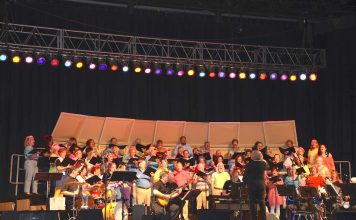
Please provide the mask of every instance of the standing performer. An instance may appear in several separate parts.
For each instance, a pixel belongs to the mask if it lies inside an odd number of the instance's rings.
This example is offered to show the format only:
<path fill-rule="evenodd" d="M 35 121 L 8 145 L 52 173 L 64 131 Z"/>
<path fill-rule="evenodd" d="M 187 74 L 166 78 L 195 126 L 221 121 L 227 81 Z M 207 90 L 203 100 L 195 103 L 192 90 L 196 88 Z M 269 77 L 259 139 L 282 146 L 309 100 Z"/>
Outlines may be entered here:
<path fill-rule="evenodd" d="M 250 200 L 249 204 L 251 212 L 251 220 L 257 220 L 257 204 L 259 204 L 260 211 L 262 220 L 266 220 L 266 206 L 265 201 L 266 191 L 265 176 L 265 172 L 267 167 L 267 163 L 263 160 L 263 156 L 261 152 L 257 150 L 254 150 L 251 155 L 251 162 L 248 163 L 245 170 L 243 178 L 243 182 L 247 183 L 248 192 Z"/>
<path fill-rule="evenodd" d="M 34 179 L 35 175 L 38 171 L 37 163 L 39 155 L 37 154 L 29 154 L 34 148 L 35 141 L 34 137 L 31 135 L 26 137 L 24 142 L 25 150 L 24 148 L 25 164 L 24 162 L 25 173 L 24 192 L 26 195 L 30 195 L 30 190 L 31 184 L 32 182 L 32 193 L 34 194 L 38 194 L 37 190 L 38 186 L 38 182 Z"/>

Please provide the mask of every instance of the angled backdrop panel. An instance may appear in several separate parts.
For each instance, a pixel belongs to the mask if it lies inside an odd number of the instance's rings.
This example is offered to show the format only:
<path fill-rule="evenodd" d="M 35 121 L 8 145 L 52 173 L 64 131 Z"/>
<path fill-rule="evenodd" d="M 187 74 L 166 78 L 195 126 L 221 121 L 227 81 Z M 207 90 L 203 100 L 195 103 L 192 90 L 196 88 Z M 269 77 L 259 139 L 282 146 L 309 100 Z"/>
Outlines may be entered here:
<path fill-rule="evenodd" d="M 239 123 L 237 122 L 210 122 L 209 125 L 209 141 L 211 142 L 211 146 L 218 147 L 226 147 L 230 145 L 232 139 L 236 139 L 238 138 L 239 128 Z"/>
<path fill-rule="evenodd" d="M 260 141 L 263 143 L 265 143 L 264 133 L 263 124 L 262 122 L 242 122 L 240 123 L 239 136 L 239 145 L 245 147 L 249 147 L 253 146 L 256 141 Z"/>
<path fill-rule="evenodd" d="M 268 146 L 275 146 L 273 147 L 279 146 L 283 146 L 286 140 L 289 139 L 293 141 L 296 147 L 297 146 L 298 146 L 297 136 L 296 135 L 295 122 L 293 121 L 270 121 L 268 122 L 264 122 L 265 139 L 267 147 Z"/>
<path fill-rule="evenodd" d="M 83 123 L 87 117 L 87 116 L 83 115 L 68 113 L 62 112 L 59 117 L 57 122 L 53 130 L 52 135 L 54 139 L 54 141 L 59 143 L 67 141 L 70 137 L 77 137 Z"/>
<path fill-rule="evenodd" d="M 189 142 L 189 145 L 194 146 L 201 146 L 205 143 L 204 142 L 208 140 L 209 123 L 199 122 L 186 122 L 185 125 L 184 134 Z"/>

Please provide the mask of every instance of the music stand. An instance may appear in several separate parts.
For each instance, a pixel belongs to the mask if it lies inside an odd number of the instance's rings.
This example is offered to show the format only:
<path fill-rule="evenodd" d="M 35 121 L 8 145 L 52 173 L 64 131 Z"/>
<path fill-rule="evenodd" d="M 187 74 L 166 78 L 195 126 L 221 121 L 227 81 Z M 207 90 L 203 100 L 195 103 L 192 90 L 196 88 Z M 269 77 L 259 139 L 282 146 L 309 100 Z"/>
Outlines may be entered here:
<path fill-rule="evenodd" d="M 39 172 L 35 174 L 34 180 L 41 181 L 45 181 L 47 182 L 46 199 L 48 199 L 49 193 L 50 184 L 52 181 L 56 181 L 61 179 L 63 174 L 61 173 L 55 173 L 43 172 Z"/>
<path fill-rule="evenodd" d="M 300 190 L 301 197 L 306 198 L 318 198 L 319 196 L 319 194 L 317 188 L 310 186 L 302 186 L 301 185 Z"/>
<path fill-rule="evenodd" d="M 293 185 L 276 185 L 279 196 L 295 197 L 297 196 L 297 192 L 295 186 Z"/>
<path fill-rule="evenodd" d="M 330 197 L 337 197 L 338 195 L 338 194 L 334 187 L 330 185 L 326 184 L 325 187 L 325 189 L 327 193 Z"/>
<path fill-rule="evenodd" d="M 137 179 L 136 172 L 134 171 L 117 171 L 113 172 L 109 181 L 114 182 L 118 181 L 122 181 L 131 182 Z M 124 219 L 124 200 L 125 199 L 121 198 L 122 204 L 122 219 Z M 106 210 L 105 211 L 105 220 L 106 220 Z M 106 200 L 105 198 L 105 204 L 106 202 Z M 106 204 L 105 205 L 105 209 L 106 208 Z"/>

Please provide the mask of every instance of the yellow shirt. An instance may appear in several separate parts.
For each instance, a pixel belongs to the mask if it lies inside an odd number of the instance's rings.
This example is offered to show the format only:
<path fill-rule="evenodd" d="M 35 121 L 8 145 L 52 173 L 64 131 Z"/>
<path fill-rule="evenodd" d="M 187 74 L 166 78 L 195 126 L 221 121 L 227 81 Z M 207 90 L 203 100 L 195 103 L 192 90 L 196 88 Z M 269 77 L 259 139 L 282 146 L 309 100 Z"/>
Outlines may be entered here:
<path fill-rule="evenodd" d="M 165 171 L 169 172 L 169 170 L 167 169 L 158 168 L 155 173 L 153 177 L 153 183 L 154 183 L 159 181 L 161 172 Z"/>
<path fill-rule="evenodd" d="M 214 186 L 212 187 L 219 189 L 223 189 L 223 187 L 226 181 L 230 180 L 230 177 L 229 173 L 225 172 L 219 173 L 221 172 L 214 172 L 212 175 L 212 181 L 214 182 Z"/>
<path fill-rule="evenodd" d="M 316 158 L 318 153 L 318 148 L 314 148 L 314 149 L 308 151 L 308 163 L 309 167 L 310 165 L 314 165 L 315 163 Z"/>

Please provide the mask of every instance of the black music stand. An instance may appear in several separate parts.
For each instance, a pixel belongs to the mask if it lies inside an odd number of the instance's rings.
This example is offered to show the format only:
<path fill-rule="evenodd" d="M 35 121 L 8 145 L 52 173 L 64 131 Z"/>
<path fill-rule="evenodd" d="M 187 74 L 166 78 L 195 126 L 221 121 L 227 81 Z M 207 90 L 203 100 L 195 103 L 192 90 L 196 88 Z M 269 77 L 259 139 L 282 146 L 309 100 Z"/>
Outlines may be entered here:
<path fill-rule="evenodd" d="M 136 172 L 134 171 L 115 171 L 111 176 L 109 181 L 113 182 L 122 181 L 131 182 L 137 179 Z M 125 199 L 121 198 L 122 204 L 122 220 L 123 220 L 125 215 L 124 214 L 124 200 Z M 105 220 L 106 220 L 106 209 L 105 211 Z M 105 209 L 106 207 L 106 198 L 105 200 Z"/>
<path fill-rule="evenodd" d="M 278 192 L 279 196 L 297 197 L 297 193 L 296 189 L 294 185 L 276 185 Z"/>
<path fill-rule="evenodd" d="M 49 193 L 50 184 L 52 181 L 56 181 L 61 179 L 63 175 L 63 173 L 55 173 L 43 172 L 39 172 L 35 174 L 34 180 L 41 181 L 45 181 L 47 182 L 46 199 L 48 199 Z"/>
<path fill-rule="evenodd" d="M 310 186 L 302 186 L 301 185 L 300 190 L 301 197 L 309 199 L 307 198 L 318 198 L 319 196 L 319 194 L 317 188 Z"/>
<path fill-rule="evenodd" d="M 326 184 L 325 187 L 325 189 L 327 193 L 330 197 L 334 197 L 334 198 L 338 197 L 339 194 L 338 193 L 333 186 Z"/>

